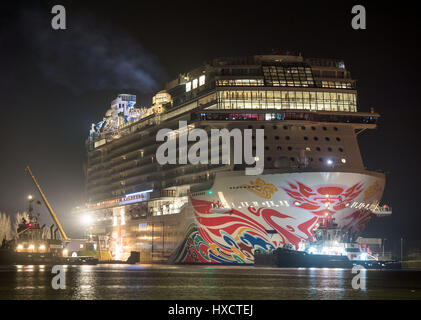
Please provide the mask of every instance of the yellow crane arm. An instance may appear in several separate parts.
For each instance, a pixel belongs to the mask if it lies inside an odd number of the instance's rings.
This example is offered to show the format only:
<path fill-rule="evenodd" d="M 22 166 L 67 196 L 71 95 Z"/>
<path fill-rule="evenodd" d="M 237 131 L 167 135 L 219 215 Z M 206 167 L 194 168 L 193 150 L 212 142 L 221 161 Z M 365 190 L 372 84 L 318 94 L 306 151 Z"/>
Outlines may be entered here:
<path fill-rule="evenodd" d="M 37 188 L 40 194 L 52 217 L 54 221 L 58 227 L 61 234 L 64 240 L 69 240 L 66 235 L 66 234 L 59 221 L 57 217 L 54 212 L 41 188 L 33 174 L 29 166 L 28 166 L 24 169 L 28 172 Z"/>

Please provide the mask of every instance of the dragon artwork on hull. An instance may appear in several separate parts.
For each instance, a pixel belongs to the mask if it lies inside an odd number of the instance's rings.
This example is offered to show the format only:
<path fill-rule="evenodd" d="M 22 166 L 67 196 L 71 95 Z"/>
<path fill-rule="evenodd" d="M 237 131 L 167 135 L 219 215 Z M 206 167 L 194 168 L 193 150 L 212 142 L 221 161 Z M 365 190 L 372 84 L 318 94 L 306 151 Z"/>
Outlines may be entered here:
<path fill-rule="evenodd" d="M 253 263 L 255 250 L 268 252 L 289 243 L 296 249 L 306 241 L 315 241 L 314 232 L 318 225 L 323 224 L 327 217 L 336 218 L 340 227 L 353 232 L 360 232 L 373 214 L 368 210 L 357 210 L 349 208 L 352 201 L 358 197 L 364 190 L 362 183 L 356 183 L 349 187 L 330 184 L 311 187 L 300 182 L 291 182 L 281 189 L 289 196 L 291 205 L 290 210 L 304 210 L 306 219 L 299 218 L 285 212 L 281 209 L 249 206 L 241 210 L 233 208 L 223 213 L 213 213 L 214 201 L 196 199 L 191 196 L 190 200 L 194 211 L 194 220 L 190 225 L 187 235 L 178 252 L 177 263 Z M 250 190 L 255 194 L 256 189 Z M 275 187 L 275 192 L 279 190 Z"/>

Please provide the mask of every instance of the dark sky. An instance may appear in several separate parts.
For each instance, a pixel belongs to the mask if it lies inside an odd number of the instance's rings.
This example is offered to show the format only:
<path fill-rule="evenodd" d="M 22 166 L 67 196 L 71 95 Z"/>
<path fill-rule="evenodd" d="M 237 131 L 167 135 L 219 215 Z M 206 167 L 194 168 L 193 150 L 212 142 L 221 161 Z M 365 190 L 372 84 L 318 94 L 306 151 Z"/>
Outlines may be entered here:
<path fill-rule="evenodd" d="M 34 192 L 32 183 L 23 170 L 29 164 L 71 237 L 80 234 L 81 227 L 70 214 L 71 209 L 84 201 L 84 180 L 82 168 L 85 154 L 84 143 L 91 123 L 101 119 L 113 98 L 119 93 L 135 93 L 142 105 L 150 105 L 152 95 L 168 80 L 199 65 L 204 61 L 221 56 L 244 56 L 275 48 L 301 51 L 304 57 L 341 58 L 358 82 L 359 111 L 368 111 L 371 106 L 382 115 L 378 129 L 361 134 L 359 141 L 365 164 L 369 169 L 381 169 L 388 173 L 383 202 L 393 206 L 393 217 L 372 220 L 363 235 L 397 239 L 402 236 L 411 239 L 420 239 L 421 217 L 418 206 L 420 176 L 419 161 L 420 136 L 417 126 L 420 116 L 419 94 L 420 84 L 420 57 L 418 49 L 419 19 L 413 2 L 377 3 L 362 1 L 306 1 L 293 4 L 288 1 L 211 1 L 207 6 L 197 1 L 186 2 L 120 1 L 15 1 L 11 4 L 0 3 L 0 106 L 1 110 L 0 143 L 0 210 L 11 214 L 26 209 L 26 195 Z M 67 31 L 54 31 L 51 27 L 51 7 L 56 4 L 63 4 L 67 11 Z M 356 4 L 364 4 L 367 11 L 367 30 L 351 29 L 351 7 Z M 44 219 L 50 222 L 46 211 L 42 209 Z"/>

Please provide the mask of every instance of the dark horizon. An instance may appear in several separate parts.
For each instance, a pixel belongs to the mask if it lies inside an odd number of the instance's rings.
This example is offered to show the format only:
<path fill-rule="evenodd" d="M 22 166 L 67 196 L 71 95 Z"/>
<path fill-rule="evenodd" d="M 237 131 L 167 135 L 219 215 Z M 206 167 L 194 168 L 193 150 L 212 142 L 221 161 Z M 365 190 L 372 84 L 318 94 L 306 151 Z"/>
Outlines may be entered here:
<path fill-rule="evenodd" d="M 382 202 L 393 207 L 393 216 L 372 219 L 362 235 L 369 237 L 421 240 L 417 227 L 421 222 L 421 218 L 417 213 L 417 183 L 420 178 L 417 121 L 420 114 L 416 96 L 421 80 L 417 77 L 419 52 L 416 47 L 419 24 L 416 13 L 409 5 L 401 6 L 382 3 L 380 7 L 368 2 L 331 2 L 300 4 L 255 4 L 243 2 L 216 2 L 200 7 L 196 2 L 187 2 L 182 5 L 163 3 L 146 4 L 129 1 L 107 2 L 61 1 L 67 11 L 67 30 L 55 31 L 50 27 L 52 1 L 23 1 L 12 4 L 1 4 L 0 25 L 0 68 L 3 76 L 0 80 L 3 121 L 1 128 L 0 211 L 12 215 L 27 208 L 26 198 L 29 193 L 36 194 L 32 181 L 24 172 L 26 164 L 30 166 L 67 232 L 71 236 L 80 236 L 80 226 L 70 214 L 71 209 L 84 202 L 83 164 L 85 160 L 84 140 L 88 135 L 91 123 L 100 120 L 117 94 L 130 93 L 137 95 L 138 105 L 150 106 L 153 94 L 162 89 L 166 82 L 208 60 L 223 56 L 245 56 L 276 48 L 301 52 L 304 57 L 335 58 L 344 60 L 346 67 L 357 81 L 359 111 L 369 111 L 372 106 L 381 116 L 377 129 L 364 132 L 358 137 L 365 167 L 386 172 L 386 186 Z M 353 30 L 351 26 L 351 7 L 356 4 L 363 4 L 367 11 L 367 30 Z M 41 218 L 51 221 L 44 207 Z"/>

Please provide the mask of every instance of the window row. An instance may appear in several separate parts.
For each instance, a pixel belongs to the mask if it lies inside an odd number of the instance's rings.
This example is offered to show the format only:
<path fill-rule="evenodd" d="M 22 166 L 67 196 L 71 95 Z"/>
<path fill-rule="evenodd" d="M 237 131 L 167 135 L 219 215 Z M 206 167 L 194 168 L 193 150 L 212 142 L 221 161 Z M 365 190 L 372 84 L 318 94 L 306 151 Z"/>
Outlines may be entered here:
<path fill-rule="evenodd" d="M 216 85 L 219 86 L 265 86 L 265 83 L 263 79 L 228 79 L 226 80 L 216 80 Z M 309 80 L 272 80 L 274 79 L 268 80 L 266 77 L 266 86 L 296 87 L 315 87 L 314 82 Z M 316 87 L 328 88 L 341 89 L 353 89 L 356 87 L 350 82 L 326 81 L 316 81 Z"/>
<path fill-rule="evenodd" d="M 321 81 L 321 87 L 326 88 L 335 88 L 352 89 L 353 87 L 353 86 L 351 82 L 347 82 Z"/>
<path fill-rule="evenodd" d="M 320 162 L 326 162 L 324 163 L 330 166 L 341 163 L 345 165 L 347 161 L 346 158 L 337 159 L 329 158 L 325 159 L 321 157 L 320 156 L 317 160 Z M 289 160 L 293 162 L 297 160 L 298 161 L 299 159 L 294 158 L 296 157 L 290 157 Z M 310 157 L 306 159 L 311 162 L 315 161 L 316 160 L 312 157 Z M 268 157 L 267 156 L 266 161 L 270 162 L 273 160 L 272 157 Z"/>
<path fill-rule="evenodd" d="M 314 82 L 310 67 L 279 66 L 263 66 L 263 72 L 266 82 L 268 86 L 282 86 L 305 87 L 314 86 Z"/>
<path fill-rule="evenodd" d="M 266 120 L 270 120 L 275 119 L 275 115 L 273 114 L 267 113 L 266 115 L 265 113 Z M 292 128 L 293 126 L 284 125 L 283 128 L 285 130 Z M 261 126 L 256 126 L 256 128 L 260 127 L 260 129 L 264 129 L 267 127 L 264 125 L 259 125 Z M 277 130 L 278 128 L 278 126 L 277 125 L 273 125 L 272 128 L 273 130 Z M 325 126 L 324 126 L 321 128 L 325 131 L 327 131 L 329 129 Z M 301 130 L 306 130 L 306 126 L 300 126 Z M 333 127 L 334 132 L 339 130 L 338 127 Z M 311 128 L 314 132 L 316 129 L 316 127 L 315 126 L 311 126 Z M 248 125 L 248 129 L 253 129 L 253 125 Z M 340 138 L 339 137 L 335 138 L 339 141 L 340 141 Z"/>
<path fill-rule="evenodd" d="M 310 140 L 308 136 L 304 136 L 303 139 L 306 141 Z M 331 141 L 330 137 L 326 137 L 324 138 L 327 142 Z M 313 139 L 315 141 L 319 141 L 319 138 L 316 136 L 314 136 Z M 276 140 L 280 140 L 280 136 L 274 136 L 275 141 Z M 290 136 L 285 136 L 284 139 L 286 140 L 290 140 Z M 339 142 L 341 141 L 341 139 L 340 137 L 336 137 L 336 141 Z M 267 136 L 264 136 L 264 139 L 267 140 Z M 252 139 L 256 138 L 254 137 L 256 136 L 252 135 Z"/>
<path fill-rule="evenodd" d="M 216 82 L 217 86 L 264 86 L 264 82 L 263 79 L 230 79 L 228 80 L 217 80 Z"/>
<path fill-rule="evenodd" d="M 283 147 L 278 145 L 277 147 L 276 145 L 276 151 L 293 151 L 294 148 L 291 146 Z M 318 146 L 314 148 L 314 150 L 312 150 L 312 148 L 308 146 L 308 147 L 305 148 L 305 151 L 309 152 L 314 151 L 321 152 L 322 150 L 322 148 Z M 330 147 L 327 147 L 325 151 L 332 152 L 334 151 L 334 148 Z M 341 147 L 340 146 L 337 150 L 341 153 L 344 153 L 344 149 Z M 272 147 L 266 146 L 263 148 L 267 151 L 270 151 Z M 252 150 L 256 150 L 256 146 L 252 146 Z M 296 147 L 295 150 L 296 151 L 297 151 Z"/>
<path fill-rule="evenodd" d="M 200 79 L 193 79 L 193 81 L 187 82 L 186 85 L 186 92 L 188 92 L 192 90 L 192 89 L 196 89 L 199 86 L 201 86 L 205 84 L 205 75 L 203 75 L 198 78 Z"/>
<path fill-rule="evenodd" d="M 356 95 L 352 93 L 322 92 L 283 91 L 261 91 L 234 90 L 230 91 L 222 91 L 218 92 L 218 109 L 225 109 L 301 109 L 325 111 L 347 111 L 356 112 Z"/>

